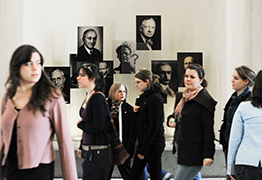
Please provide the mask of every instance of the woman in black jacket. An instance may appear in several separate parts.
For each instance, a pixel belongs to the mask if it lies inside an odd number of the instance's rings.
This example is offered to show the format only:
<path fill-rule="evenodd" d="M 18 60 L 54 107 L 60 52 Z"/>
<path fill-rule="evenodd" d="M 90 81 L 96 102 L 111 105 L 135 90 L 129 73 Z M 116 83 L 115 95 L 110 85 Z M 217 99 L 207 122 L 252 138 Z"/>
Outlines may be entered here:
<path fill-rule="evenodd" d="M 187 67 L 184 80 L 186 89 L 183 93 L 178 93 L 177 96 L 174 113 L 168 117 L 167 125 L 170 127 L 176 127 L 174 139 L 174 147 L 173 151 L 178 158 L 178 166 L 176 174 L 173 180 L 189 180 L 194 178 L 203 166 L 211 165 L 213 162 L 213 156 L 215 151 L 213 126 L 214 124 L 214 115 L 216 102 L 209 94 L 205 88 L 207 86 L 207 82 L 204 78 L 205 73 L 203 68 L 199 64 L 195 64 Z"/>
<path fill-rule="evenodd" d="M 161 180 L 162 178 L 161 172 L 162 168 L 161 162 L 161 158 L 165 145 L 164 130 L 163 126 L 164 118 L 164 114 L 162 98 L 160 94 L 160 87 L 158 86 L 153 87 L 155 81 L 152 72 L 146 68 L 142 68 L 135 76 L 136 86 L 140 91 L 140 95 L 136 101 L 136 105 L 134 109 L 137 113 L 138 117 L 137 124 L 137 133 L 138 145 L 137 150 L 131 172 L 131 180 L 135 180 L 139 179 L 147 163 L 149 167 L 150 177 L 151 180 Z"/>
<path fill-rule="evenodd" d="M 126 102 L 126 98 L 128 91 L 127 87 L 124 84 L 120 83 L 114 83 L 111 87 L 109 91 L 108 105 L 113 118 L 116 129 L 118 133 L 119 137 L 130 156 L 129 157 L 122 165 L 118 165 L 118 168 L 121 175 L 124 180 L 129 180 L 130 173 L 131 169 L 131 157 L 133 157 L 135 146 L 135 129 L 136 117 L 133 111 L 133 107 L 128 103 Z M 111 170 L 108 179 L 110 180 L 114 167 L 115 166 L 111 166 Z"/>
<path fill-rule="evenodd" d="M 226 164 L 227 166 L 227 156 L 228 146 L 230 131 L 234 114 L 240 103 L 246 100 L 251 97 L 251 91 L 248 89 L 254 84 L 255 78 L 255 72 L 248 67 L 246 66 L 242 66 L 235 68 L 233 75 L 233 79 L 231 80 L 232 84 L 232 89 L 236 91 L 233 93 L 228 101 L 225 106 L 224 111 L 223 124 L 221 125 L 220 132 L 220 143 L 223 147 L 223 151 L 225 155 Z M 228 175 L 226 179 L 231 179 Z"/>

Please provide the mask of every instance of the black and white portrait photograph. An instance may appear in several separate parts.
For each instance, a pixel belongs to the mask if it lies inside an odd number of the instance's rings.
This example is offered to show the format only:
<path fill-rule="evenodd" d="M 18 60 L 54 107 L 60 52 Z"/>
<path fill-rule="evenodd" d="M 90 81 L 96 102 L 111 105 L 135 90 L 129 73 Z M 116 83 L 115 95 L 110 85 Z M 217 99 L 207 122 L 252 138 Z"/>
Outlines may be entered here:
<path fill-rule="evenodd" d="M 197 64 L 201 64 L 199 65 L 203 66 L 203 53 L 201 52 L 179 52 L 177 53 L 178 63 L 178 77 L 179 87 L 185 87 L 184 82 L 184 77 L 185 69 L 189 66 L 196 63 Z"/>
<path fill-rule="evenodd" d="M 137 15 L 136 18 L 136 49 L 139 50 L 161 50 L 161 16 L 159 15 Z"/>
<path fill-rule="evenodd" d="M 177 79 L 178 73 L 178 65 L 177 61 L 173 60 L 174 61 L 157 61 L 153 60 L 152 63 L 152 70 L 153 74 L 157 74 L 159 77 L 159 84 L 161 85 L 162 91 L 162 95 L 164 102 L 166 102 L 165 97 L 167 98 L 171 98 L 175 97 L 175 92 L 179 91 L 178 90 L 178 83 Z"/>
<path fill-rule="evenodd" d="M 98 65 L 99 62 L 103 60 L 103 27 L 99 26 L 97 27 L 93 27 L 79 26 L 78 29 L 78 44 L 77 57 L 77 61 L 79 61 L 91 63 Z"/>
<path fill-rule="evenodd" d="M 106 97 L 108 97 L 108 93 L 110 88 L 113 83 L 113 61 L 101 61 L 98 66 L 99 70 L 99 71 L 103 76 L 105 80 L 105 92 L 104 92 Z"/>
<path fill-rule="evenodd" d="M 70 67 L 44 67 L 44 69 L 46 73 L 50 79 L 53 84 L 63 93 L 66 104 L 70 104 Z"/>
<path fill-rule="evenodd" d="M 116 46 L 115 53 L 115 58 L 116 56 L 114 63 L 115 67 L 114 68 L 114 73 L 117 74 L 134 74 L 136 71 L 136 61 L 137 61 L 139 57 L 138 54 L 136 54 L 133 48 L 135 44 L 130 42 L 125 41 Z"/>

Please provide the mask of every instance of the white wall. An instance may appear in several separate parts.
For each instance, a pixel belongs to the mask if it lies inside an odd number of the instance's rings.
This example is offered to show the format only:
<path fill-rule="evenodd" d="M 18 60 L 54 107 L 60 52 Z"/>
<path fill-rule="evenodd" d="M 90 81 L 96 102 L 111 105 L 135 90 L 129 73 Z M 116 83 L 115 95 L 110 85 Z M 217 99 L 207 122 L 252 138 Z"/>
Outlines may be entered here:
<path fill-rule="evenodd" d="M 262 14 L 260 10 L 262 5 L 260 0 L 244 1 L 233 0 L 229 1 L 223 0 L 174 0 L 154 1 L 150 2 L 146 0 L 98 0 L 94 1 L 88 0 L 11 0 L 0 0 L 0 45 L 2 76 L 0 76 L 0 94 L 4 94 L 4 83 L 7 77 L 8 65 L 12 52 L 21 44 L 31 44 L 38 48 L 45 58 L 45 65 L 52 66 L 69 65 L 69 54 L 77 52 L 77 26 L 104 26 L 104 60 L 115 60 L 116 42 L 135 40 L 136 24 L 136 15 L 151 14 L 161 15 L 162 25 L 162 50 L 153 52 L 135 52 L 140 56 L 136 66 L 151 68 L 151 60 L 177 60 L 177 52 L 203 52 L 203 62 L 206 73 L 206 78 L 209 83 L 208 90 L 213 97 L 219 102 L 216 107 L 215 128 L 216 135 L 218 139 L 218 129 L 221 123 L 224 105 L 232 92 L 230 80 L 235 67 L 245 64 L 257 71 L 262 68 L 261 34 L 262 26 Z M 74 89 L 71 93 L 71 104 L 67 106 L 70 128 L 72 137 L 80 136 L 81 131 L 77 129 L 75 124 L 79 118 L 78 109 L 83 100 L 84 90 Z M 127 99 L 133 105 L 138 92 L 134 85 L 133 75 L 119 76 L 115 74 L 115 80 L 125 82 L 131 91 Z M 169 99 L 165 107 L 165 114 L 169 115 L 173 111 L 174 99 Z M 168 137 L 173 134 L 173 129 L 166 128 Z"/>

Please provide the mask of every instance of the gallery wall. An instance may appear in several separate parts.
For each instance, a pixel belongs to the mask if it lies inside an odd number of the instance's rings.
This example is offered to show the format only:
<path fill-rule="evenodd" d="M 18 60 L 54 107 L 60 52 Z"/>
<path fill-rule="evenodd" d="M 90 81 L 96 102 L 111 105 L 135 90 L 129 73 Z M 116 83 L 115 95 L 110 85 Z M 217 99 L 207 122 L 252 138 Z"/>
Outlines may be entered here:
<path fill-rule="evenodd" d="M 130 0 L 56 0 L 52 1 L 36 0 L 0 0 L 0 49 L 1 57 L 0 96 L 5 92 L 4 84 L 8 75 L 9 62 L 13 51 L 22 44 L 31 44 L 38 48 L 44 57 L 46 66 L 69 66 L 69 55 L 77 52 L 77 26 L 103 26 L 103 60 L 113 61 L 117 60 L 115 49 L 122 41 L 134 42 L 136 38 L 136 15 L 161 15 L 161 25 L 162 47 L 160 51 L 135 51 L 139 56 L 137 63 L 137 69 L 144 67 L 151 69 L 151 60 L 177 60 L 177 52 L 203 52 L 203 65 L 206 72 L 206 78 L 209 84 L 207 88 L 210 93 L 218 102 L 215 117 L 215 128 L 216 138 L 218 138 L 218 130 L 220 126 L 223 113 L 223 108 L 227 100 L 232 93 L 231 84 L 232 75 L 235 67 L 245 64 L 257 71 L 262 68 L 262 42 L 261 37 L 262 23 L 261 2 L 257 0 L 248 1 L 228 0 L 166 0 L 162 1 Z M 79 118 L 78 111 L 86 92 L 82 89 L 71 89 L 71 103 L 66 105 L 71 134 L 73 138 L 81 137 L 81 131 L 77 129 L 76 124 Z M 133 73 L 124 75 L 114 75 L 114 81 L 126 83 L 129 88 L 128 102 L 133 105 L 139 93 L 135 86 Z M 166 116 L 172 113 L 174 105 L 174 98 L 169 98 L 164 106 Z M 166 128 L 167 137 L 172 136 L 173 129 Z"/>

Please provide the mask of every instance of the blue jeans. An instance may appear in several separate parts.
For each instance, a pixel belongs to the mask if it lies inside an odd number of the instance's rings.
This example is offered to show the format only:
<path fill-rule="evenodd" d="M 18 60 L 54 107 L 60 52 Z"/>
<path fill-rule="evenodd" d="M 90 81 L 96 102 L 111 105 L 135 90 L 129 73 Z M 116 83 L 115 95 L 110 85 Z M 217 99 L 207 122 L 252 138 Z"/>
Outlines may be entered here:
<path fill-rule="evenodd" d="M 174 179 L 175 180 L 190 180 L 195 178 L 198 173 L 202 168 L 202 166 L 192 166 L 178 165 Z"/>
<path fill-rule="evenodd" d="M 235 165 L 236 176 L 237 180 L 261 180 L 262 178 L 262 168 L 260 167 L 256 167 L 244 165 Z"/>

